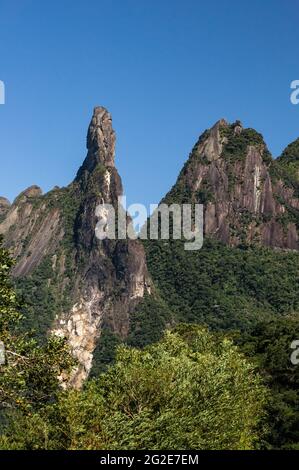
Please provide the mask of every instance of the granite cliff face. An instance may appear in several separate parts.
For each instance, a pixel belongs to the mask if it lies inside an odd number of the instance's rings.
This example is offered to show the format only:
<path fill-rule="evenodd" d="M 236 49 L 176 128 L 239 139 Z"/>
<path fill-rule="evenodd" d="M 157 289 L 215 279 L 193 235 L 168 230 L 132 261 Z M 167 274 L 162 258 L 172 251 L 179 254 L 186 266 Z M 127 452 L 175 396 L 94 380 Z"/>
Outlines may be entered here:
<path fill-rule="evenodd" d="M 10 205 L 10 203 L 6 198 L 0 197 L 0 220 L 6 215 L 9 209 Z"/>
<path fill-rule="evenodd" d="M 0 199 L 0 214 L 2 218 L 0 225 L 0 233 L 4 234 L 6 245 L 10 248 L 17 261 L 14 272 L 17 284 L 29 301 L 33 313 L 37 318 L 38 328 L 51 329 L 59 335 L 67 338 L 74 355 L 78 360 L 79 365 L 71 380 L 74 387 L 80 387 L 90 371 L 95 347 L 103 327 L 107 327 L 121 338 L 125 338 L 128 332 L 131 313 L 142 298 L 145 292 L 150 292 L 150 281 L 147 272 L 144 250 L 139 240 L 98 240 L 95 235 L 95 228 L 97 223 L 96 208 L 99 203 L 111 203 L 116 209 L 119 196 L 122 194 L 122 183 L 114 164 L 115 148 L 115 138 L 110 115 L 105 108 L 99 107 L 95 109 L 88 131 L 87 142 L 88 154 L 73 183 L 63 189 L 55 188 L 44 196 L 38 187 L 34 186 L 21 193 L 10 207 L 6 200 Z"/>
<path fill-rule="evenodd" d="M 204 225 L 205 235 L 213 237 L 233 246 L 245 243 L 256 243 L 271 247 L 298 250 L 299 204 L 299 194 L 298 181 L 295 177 L 295 164 L 298 172 L 298 142 L 289 147 L 277 161 L 272 158 L 261 135 L 252 129 L 244 129 L 239 121 L 231 125 L 224 120 L 220 120 L 200 137 L 172 190 L 166 196 L 163 202 L 200 202 L 204 204 Z"/>
<path fill-rule="evenodd" d="M 26 327 L 35 328 L 42 336 L 51 330 L 66 338 L 79 364 L 71 379 L 72 386 L 80 387 L 90 372 L 97 344 L 104 329 L 124 341 L 134 331 L 136 344 L 147 344 L 148 337 L 156 338 L 153 329 L 161 330 L 171 323 L 177 304 L 167 297 L 173 287 L 175 298 L 182 282 L 181 268 L 173 277 L 175 284 L 171 285 L 170 274 L 174 269 L 171 252 L 159 244 L 147 245 L 148 261 L 153 278 L 157 277 L 158 291 L 147 297 L 155 290 L 148 272 L 143 244 L 138 240 L 99 240 L 94 233 L 98 220 L 96 209 L 99 204 L 112 204 L 116 209 L 122 192 L 122 183 L 114 163 L 115 151 L 115 138 L 110 115 L 106 109 L 99 107 L 94 110 L 87 136 L 87 155 L 73 182 L 65 188 L 55 188 L 44 196 L 39 186 L 32 186 L 20 194 L 12 204 L 4 198 L 0 198 L 0 231 L 17 262 L 13 272 L 17 288 L 24 297 L 28 309 L 30 321 Z M 168 203 L 204 203 L 204 234 L 232 246 L 255 244 L 281 249 L 298 250 L 299 204 L 299 185 L 298 181 L 299 139 L 288 146 L 278 160 L 272 158 L 261 135 L 252 129 L 244 129 L 239 121 L 233 124 L 221 120 L 200 137 L 192 151 L 174 186 L 162 201 Z M 194 310 L 194 318 L 203 318 L 202 313 L 209 305 L 206 292 L 199 285 L 189 310 Z M 167 264 L 165 282 L 158 277 Z M 167 288 L 163 299 L 159 297 L 165 283 Z M 213 292 L 212 309 L 219 290 Z M 179 311 L 184 312 L 187 300 L 180 305 Z M 178 296 L 183 298 L 190 285 Z M 187 310 L 184 318 L 189 319 Z"/>

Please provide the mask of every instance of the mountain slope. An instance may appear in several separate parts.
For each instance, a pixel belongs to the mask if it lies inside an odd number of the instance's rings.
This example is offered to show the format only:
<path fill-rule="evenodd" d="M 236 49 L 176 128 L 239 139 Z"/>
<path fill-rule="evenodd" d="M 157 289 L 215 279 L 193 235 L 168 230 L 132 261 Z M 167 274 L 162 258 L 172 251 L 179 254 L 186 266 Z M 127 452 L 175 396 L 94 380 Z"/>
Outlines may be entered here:
<path fill-rule="evenodd" d="M 91 368 L 94 349 L 103 327 L 107 327 L 121 338 L 125 338 L 128 334 L 130 314 L 146 292 L 150 292 L 150 282 L 147 271 L 143 246 L 138 240 L 98 240 L 95 235 L 95 228 L 97 223 L 96 208 L 99 203 L 109 203 L 116 207 L 118 198 L 122 193 L 122 183 L 114 164 L 115 135 L 112 127 L 110 114 L 103 108 L 97 107 L 94 112 L 88 131 L 87 142 L 88 154 L 74 181 L 66 188 L 55 188 L 43 196 L 39 187 L 34 186 L 23 192 L 8 209 L 5 205 L 4 219 L 0 225 L 0 231 L 5 237 L 6 245 L 10 248 L 17 261 L 14 270 L 17 287 L 25 298 L 29 311 L 29 322 L 26 327 L 34 326 L 40 333 L 46 333 L 50 328 L 55 330 L 57 334 L 67 337 L 74 355 L 79 360 L 79 366 L 73 378 L 73 384 L 79 387 L 87 376 Z"/>
<path fill-rule="evenodd" d="M 283 172 L 280 165 L 272 158 L 261 135 L 252 129 L 244 129 L 239 121 L 231 125 L 221 119 L 209 130 L 205 131 L 196 144 L 176 183 L 163 201 L 169 204 L 174 203 L 195 202 L 204 204 L 204 228 L 206 236 L 211 236 L 233 246 L 245 243 L 256 243 L 266 246 L 281 248 L 298 249 L 299 205 L 299 197 L 297 183 Z"/>
<path fill-rule="evenodd" d="M 299 256 L 298 247 L 299 207 L 298 186 L 295 179 L 284 169 L 285 153 L 278 162 L 272 158 L 261 135 L 252 129 L 244 129 L 239 121 L 231 125 L 221 119 L 211 129 L 204 132 L 194 147 L 175 184 L 163 199 L 163 203 L 202 203 L 204 207 L 204 247 L 198 251 L 185 252 L 183 241 L 173 240 L 145 241 L 148 268 L 157 289 L 176 321 L 205 323 L 214 329 L 247 329 L 259 321 L 281 315 L 292 315 L 299 311 Z"/>
<path fill-rule="evenodd" d="M 112 127 L 110 114 L 102 107 L 94 110 L 87 137 L 87 155 L 73 182 L 65 188 L 55 188 L 44 196 L 38 186 L 32 186 L 18 196 L 11 206 L 5 198 L 0 198 L 0 231 L 16 259 L 14 274 L 16 284 L 27 305 L 25 329 L 34 328 L 41 337 L 51 329 L 68 340 L 79 366 L 73 378 L 73 385 L 79 387 L 92 370 L 92 375 L 97 375 L 113 358 L 116 345 L 123 341 L 141 347 L 158 339 L 164 329 L 178 322 L 204 323 L 217 330 L 238 328 L 242 330 L 249 328 L 258 321 L 280 315 L 293 315 L 299 310 L 298 184 L 289 166 L 296 162 L 297 146 L 292 144 L 277 161 L 273 160 L 261 135 L 252 129 L 244 129 L 239 121 L 231 125 L 222 120 L 201 136 L 192 151 L 174 186 L 162 201 L 168 203 L 204 203 L 205 242 L 202 250 L 186 253 L 183 241 L 98 240 L 94 234 L 97 222 L 96 208 L 99 203 L 110 203 L 116 208 L 119 197 L 122 193 L 122 184 L 114 163 L 115 135 Z"/>
<path fill-rule="evenodd" d="M 284 150 L 282 154 L 277 160 L 277 162 L 284 171 L 288 174 L 290 178 L 296 181 L 299 186 L 299 139 L 296 139 L 295 141 L 288 145 L 286 149 Z M 299 191 L 297 185 L 297 191 Z"/>

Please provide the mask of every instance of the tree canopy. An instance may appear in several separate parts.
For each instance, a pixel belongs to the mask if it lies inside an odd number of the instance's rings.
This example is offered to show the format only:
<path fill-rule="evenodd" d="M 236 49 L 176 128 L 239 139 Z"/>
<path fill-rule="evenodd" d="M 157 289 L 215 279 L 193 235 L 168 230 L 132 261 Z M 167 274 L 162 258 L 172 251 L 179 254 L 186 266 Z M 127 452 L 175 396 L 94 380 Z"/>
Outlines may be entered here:
<path fill-rule="evenodd" d="M 249 449 L 257 447 L 262 427 L 267 392 L 254 368 L 228 339 L 219 340 L 202 327 L 181 325 L 173 331 L 167 332 L 159 342 L 142 350 L 123 346 L 118 346 L 115 363 L 97 379 L 89 382 L 83 391 L 72 390 L 61 394 L 55 404 L 49 406 L 40 413 L 33 414 L 29 420 L 20 420 L 10 431 L 11 447 L 16 448 L 31 448 L 48 449 L 116 449 L 120 450 L 141 449 Z"/>

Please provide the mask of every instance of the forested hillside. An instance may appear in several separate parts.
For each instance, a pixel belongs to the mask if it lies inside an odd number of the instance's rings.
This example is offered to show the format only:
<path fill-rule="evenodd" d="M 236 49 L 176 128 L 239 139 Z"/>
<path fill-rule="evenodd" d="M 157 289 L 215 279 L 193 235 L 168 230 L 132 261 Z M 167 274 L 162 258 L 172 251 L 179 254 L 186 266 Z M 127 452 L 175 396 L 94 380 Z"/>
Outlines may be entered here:
<path fill-rule="evenodd" d="M 6 362 L 1 367 L 1 448 L 70 449 L 164 449 L 207 449 L 298 448 L 299 411 L 298 366 L 291 363 L 291 343 L 299 337 L 299 262 L 298 239 L 299 208 L 297 167 L 298 157 L 298 140 L 288 146 L 279 159 L 273 160 L 261 135 L 253 129 L 244 129 L 239 120 L 231 125 L 222 119 L 199 137 L 175 184 L 161 201 L 167 204 L 204 204 L 204 242 L 201 250 L 185 251 L 184 240 L 100 240 L 95 236 L 97 204 L 105 202 L 116 208 L 118 198 L 122 193 L 121 181 L 114 164 L 115 136 L 108 111 L 101 107 L 94 110 L 87 137 L 87 155 L 73 182 L 66 188 L 55 188 L 44 196 L 36 185 L 22 193 L 11 206 L 6 199 L 0 199 L 0 230 L 4 235 L 4 245 L 1 249 L 0 338 L 6 348 Z M 9 253 L 16 259 L 12 263 Z"/>

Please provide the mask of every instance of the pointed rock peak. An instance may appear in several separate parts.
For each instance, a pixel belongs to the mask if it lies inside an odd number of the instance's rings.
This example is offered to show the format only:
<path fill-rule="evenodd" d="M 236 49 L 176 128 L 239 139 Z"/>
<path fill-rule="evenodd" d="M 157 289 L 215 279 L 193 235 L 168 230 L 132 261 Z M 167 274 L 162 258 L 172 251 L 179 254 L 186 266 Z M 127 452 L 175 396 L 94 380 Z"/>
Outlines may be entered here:
<path fill-rule="evenodd" d="M 42 195 L 42 190 L 39 186 L 35 185 L 32 185 L 23 192 L 23 196 L 24 195 L 28 197 L 37 197 L 41 195 Z"/>
<path fill-rule="evenodd" d="M 229 125 L 225 119 L 221 119 L 216 122 L 214 126 L 209 130 L 204 133 L 200 138 L 198 144 L 200 144 L 203 140 L 203 144 L 199 145 L 197 151 L 199 155 L 203 156 L 210 162 L 218 159 L 221 155 L 222 149 L 222 145 L 220 132 L 221 128 L 227 128 Z"/>
<path fill-rule="evenodd" d="M 227 127 L 229 125 L 227 121 L 223 118 L 220 118 L 222 119 L 218 120 L 212 128 L 218 127 L 217 128 L 223 127 Z"/>
<path fill-rule="evenodd" d="M 115 142 L 116 140 L 115 133 L 112 127 L 112 119 L 110 113 L 103 107 L 99 106 L 94 108 L 93 115 L 88 129 L 87 138 L 87 148 L 88 152 L 86 157 L 76 176 L 76 181 L 81 180 L 86 172 L 91 173 L 100 165 L 108 167 L 114 167 L 115 149 Z"/>
<path fill-rule="evenodd" d="M 95 107 L 88 131 L 87 140 L 87 148 L 89 153 L 93 154 L 100 163 L 109 166 L 114 166 L 115 148 L 115 133 L 112 127 L 112 119 L 110 113 L 103 107 Z"/>
<path fill-rule="evenodd" d="M 220 119 L 211 128 L 207 130 L 201 135 L 192 152 L 192 154 L 205 159 L 206 161 L 211 162 L 223 158 L 230 160 L 237 159 L 241 159 L 246 156 L 250 146 L 255 147 L 261 155 L 266 164 L 273 160 L 264 141 L 263 136 L 254 129 L 248 128 L 244 128 L 240 120 L 230 123 L 224 119 Z"/>
<path fill-rule="evenodd" d="M 3 197 L 0 197 L 0 207 L 2 208 L 6 208 L 10 207 L 11 203 L 10 202 L 7 198 Z"/>
<path fill-rule="evenodd" d="M 17 197 L 14 202 L 29 198 L 33 198 L 41 196 L 43 192 L 42 193 L 42 189 L 38 186 L 36 185 L 32 185 L 20 193 Z"/>
<path fill-rule="evenodd" d="M 231 125 L 223 118 L 222 118 L 215 122 L 215 124 L 209 129 L 208 129 L 201 135 L 200 140 L 210 134 L 216 135 L 221 129 L 222 128 L 227 128 Z"/>
<path fill-rule="evenodd" d="M 237 120 L 233 123 L 232 124 L 227 121 L 226 119 L 222 118 L 219 120 L 218 120 L 210 130 L 211 133 L 213 131 L 214 133 L 219 131 L 222 129 L 230 129 L 232 130 L 234 134 L 240 134 L 243 130 L 243 126 L 241 121 L 239 120 Z"/>

